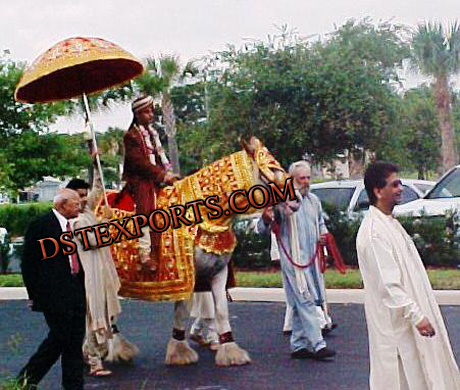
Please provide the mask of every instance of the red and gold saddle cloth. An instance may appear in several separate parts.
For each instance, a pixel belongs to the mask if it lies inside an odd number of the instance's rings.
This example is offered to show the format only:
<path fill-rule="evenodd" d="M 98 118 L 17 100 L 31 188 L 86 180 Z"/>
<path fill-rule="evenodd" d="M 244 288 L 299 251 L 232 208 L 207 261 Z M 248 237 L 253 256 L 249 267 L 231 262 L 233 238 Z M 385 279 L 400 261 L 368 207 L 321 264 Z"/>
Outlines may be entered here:
<path fill-rule="evenodd" d="M 196 244 L 208 252 L 219 254 L 233 252 L 236 245 L 236 238 L 230 224 L 234 214 L 228 210 L 228 198 L 234 190 L 248 190 L 257 183 L 254 166 L 250 156 L 244 151 L 240 151 L 215 162 L 187 177 L 160 191 L 157 201 L 157 208 L 169 212 L 168 207 L 176 205 L 185 205 L 189 202 L 217 195 L 223 211 L 222 218 L 212 220 L 208 218 L 209 209 L 199 206 L 203 222 L 174 229 L 170 228 L 161 234 L 159 250 L 158 268 L 156 272 L 148 272 L 141 267 L 138 252 L 139 244 L 138 239 L 127 240 L 125 236 L 121 242 L 111 245 L 112 254 L 122 286 L 120 292 L 121 296 L 152 301 L 175 301 L 189 298 L 193 292 L 195 280 L 194 250 Z M 135 206 L 131 197 L 126 193 L 109 193 L 108 199 L 111 206 L 116 202 L 116 208 L 113 208 L 114 218 L 120 219 L 135 215 Z M 193 208 L 188 206 L 186 216 L 190 220 L 194 221 Z M 126 226 L 131 232 L 135 232 L 133 220 L 129 220 Z M 117 235 L 118 229 L 111 225 L 110 230 L 113 239 Z M 162 227 L 163 218 L 159 215 L 157 226 Z M 101 206 L 96 212 L 101 216 Z"/>

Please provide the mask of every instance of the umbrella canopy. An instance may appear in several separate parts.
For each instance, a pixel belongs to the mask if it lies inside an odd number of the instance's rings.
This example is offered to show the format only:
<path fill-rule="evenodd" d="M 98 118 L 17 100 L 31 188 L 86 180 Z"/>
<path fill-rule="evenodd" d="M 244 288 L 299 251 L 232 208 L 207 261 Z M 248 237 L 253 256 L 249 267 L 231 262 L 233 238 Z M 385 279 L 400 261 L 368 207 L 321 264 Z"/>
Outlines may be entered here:
<path fill-rule="evenodd" d="M 15 100 L 30 103 L 43 103 L 68 99 L 101 91 L 126 82 L 139 75 L 143 72 L 143 65 L 138 59 L 114 43 L 98 38 L 75 37 L 67 39 L 56 44 L 36 59 L 25 71 L 15 91 Z"/>

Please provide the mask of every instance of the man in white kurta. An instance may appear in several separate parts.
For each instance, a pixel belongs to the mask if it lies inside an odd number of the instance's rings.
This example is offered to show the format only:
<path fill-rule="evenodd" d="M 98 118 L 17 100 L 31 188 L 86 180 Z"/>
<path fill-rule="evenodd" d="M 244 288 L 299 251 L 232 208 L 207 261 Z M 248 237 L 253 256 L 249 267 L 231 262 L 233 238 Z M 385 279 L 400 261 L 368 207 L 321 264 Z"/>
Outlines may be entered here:
<path fill-rule="evenodd" d="M 99 376 L 111 375 L 111 371 L 103 369 L 102 359 L 108 352 L 108 341 L 113 338 L 112 331 L 113 322 L 121 310 L 118 295 L 120 283 L 109 247 L 96 248 L 97 242 L 93 232 L 86 233 L 91 250 L 84 250 L 84 242 L 80 234 L 74 238 L 80 259 L 85 272 L 85 282 L 87 306 L 86 331 L 86 337 L 83 347 L 84 355 L 90 366 L 90 375 Z M 95 211 L 102 193 L 102 185 L 98 171 L 95 169 L 93 187 L 89 193 L 87 189 L 90 185 L 79 179 L 72 179 L 67 186 L 78 192 L 81 198 L 82 210 L 77 218 L 72 221 L 72 231 L 96 225 L 100 223 L 96 217 Z"/>
<path fill-rule="evenodd" d="M 365 308 L 369 337 L 370 369 L 370 390 L 376 390 L 460 390 L 459 373 L 451 348 L 447 331 L 424 267 L 414 243 L 401 225 L 392 215 L 393 208 L 400 201 L 402 190 L 396 166 L 385 163 L 376 163 L 369 166 L 365 175 L 365 183 L 371 205 L 360 227 L 357 238 L 358 261 L 364 284 L 365 298 Z"/>

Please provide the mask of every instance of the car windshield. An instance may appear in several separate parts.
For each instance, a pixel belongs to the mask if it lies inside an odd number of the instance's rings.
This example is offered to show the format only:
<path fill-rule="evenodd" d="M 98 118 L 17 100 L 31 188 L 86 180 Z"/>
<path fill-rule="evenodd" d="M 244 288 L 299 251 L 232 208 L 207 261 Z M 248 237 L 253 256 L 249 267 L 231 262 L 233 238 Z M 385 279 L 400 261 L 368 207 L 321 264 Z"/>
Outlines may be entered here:
<path fill-rule="evenodd" d="M 457 168 L 450 173 L 439 182 L 435 187 L 432 192 L 429 193 L 426 198 L 429 199 L 443 198 L 447 198 L 460 197 L 460 169 Z"/>
<path fill-rule="evenodd" d="M 410 202 L 419 198 L 419 197 L 416 192 L 407 186 L 403 184 L 403 190 L 401 196 L 401 200 L 399 204 L 404 204 Z M 360 193 L 358 199 L 357 203 L 355 207 L 355 211 L 363 210 L 367 210 L 369 207 L 369 200 L 367 192 L 364 188 Z"/>
<path fill-rule="evenodd" d="M 318 196 L 320 200 L 323 205 L 331 205 L 340 210 L 346 210 L 349 204 L 353 194 L 355 190 L 355 186 L 351 188 L 320 188 L 312 189 L 311 192 Z"/>
<path fill-rule="evenodd" d="M 425 194 L 434 187 L 432 186 L 434 185 L 428 184 L 418 183 L 414 183 L 413 186 L 417 188 L 419 190 L 424 194 Z"/>

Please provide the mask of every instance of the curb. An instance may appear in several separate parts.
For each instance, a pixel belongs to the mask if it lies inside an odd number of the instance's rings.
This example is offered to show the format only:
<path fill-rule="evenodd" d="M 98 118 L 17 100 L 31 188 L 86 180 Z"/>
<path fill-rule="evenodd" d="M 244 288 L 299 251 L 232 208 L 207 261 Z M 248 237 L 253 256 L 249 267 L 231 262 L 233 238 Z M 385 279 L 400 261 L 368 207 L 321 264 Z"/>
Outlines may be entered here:
<path fill-rule="evenodd" d="M 285 294 L 283 288 L 251 288 L 237 287 L 229 290 L 232 301 L 259 302 L 285 302 Z M 364 291 L 359 289 L 327 289 L 326 291 L 328 302 L 335 304 L 364 304 Z M 435 297 L 439 305 L 460 305 L 460 290 L 434 290 Z M 0 301 L 5 300 L 24 300 L 28 299 L 27 293 L 25 287 L 0 287 Z"/>
<path fill-rule="evenodd" d="M 285 302 L 285 294 L 283 288 L 247 288 L 237 287 L 228 291 L 234 301 L 275 302 Z M 364 304 L 364 290 L 360 289 L 327 289 L 326 292 L 328 303 L 339 304 Z M 460 290 L 435 290 L 434 292 L 436 300 L 439 305 L 460 305 Z"/>

